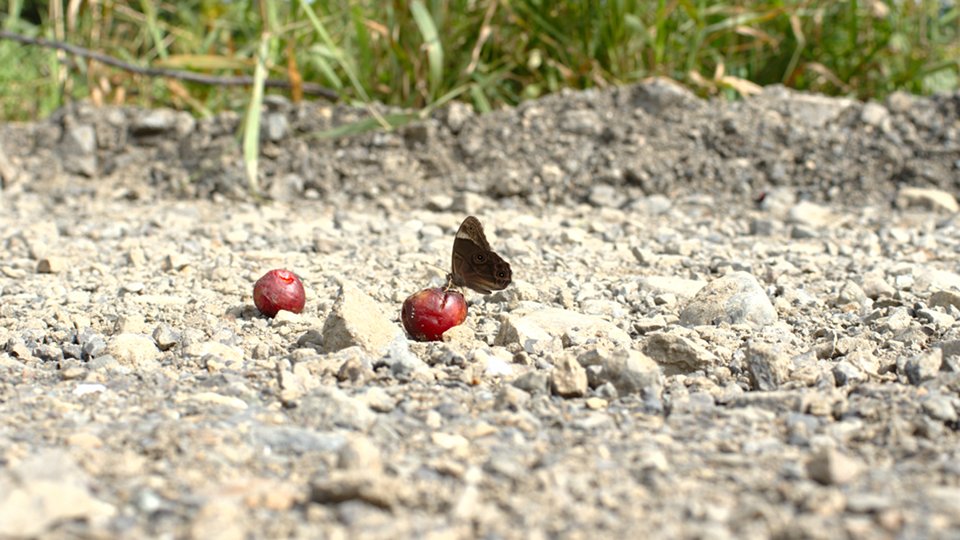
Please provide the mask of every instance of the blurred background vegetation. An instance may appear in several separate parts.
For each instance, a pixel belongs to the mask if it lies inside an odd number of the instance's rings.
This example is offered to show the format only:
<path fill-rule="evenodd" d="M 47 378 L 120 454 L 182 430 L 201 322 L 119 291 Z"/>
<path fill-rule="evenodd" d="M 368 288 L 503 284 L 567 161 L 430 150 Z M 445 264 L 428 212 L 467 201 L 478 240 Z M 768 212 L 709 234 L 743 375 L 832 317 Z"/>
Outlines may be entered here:
<path fill-rule="evenodd" d="M 956 90 L 960 68 L 960 9 L 953 0 L 866 0 L 858 1 L 770 0 L 718 1 L 696 0 L 181 0 L 0 0 L 0 31 L 63 41 L 143 66 L 188 70 L 222 76 L 251 75 L 253 86 L 224 87 L 135 74 L 60 51 L 0 38 L 0 120 L 23 120 L 42 117 L 71 100 L 176 107 L 204 116 L 224 109 L 240 110 L 261 102 L 266 78 L 291 81 L 294 88 L 265 90 L 301 100 L 300 82 L 312 82 L 334 89 L 346 103 L 384 103 L 425 111 L 453 99 L 466 101 L 482 112 L 568 88 L 606 87 L 660 75 L 675 79 L 699 94 L 740 96 L 772 83 L 829 94 L 879 100 L 896 89 L 921 94 Z"/>

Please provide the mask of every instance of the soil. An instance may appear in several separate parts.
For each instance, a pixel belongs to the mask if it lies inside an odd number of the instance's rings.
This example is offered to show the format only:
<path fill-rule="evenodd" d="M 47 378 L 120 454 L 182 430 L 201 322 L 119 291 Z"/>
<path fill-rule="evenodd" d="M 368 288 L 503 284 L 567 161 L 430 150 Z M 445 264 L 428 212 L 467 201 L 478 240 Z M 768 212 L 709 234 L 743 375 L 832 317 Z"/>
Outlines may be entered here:
<path fill-rule="evenodd" d="M 269 98 L 264 109 L 259 179 L 251 191 L 238 149 L 236 113 L 198 119 L 179 111 L 73 105 L 35 124 L 0 124 L 0 538 L 283 538 L 839 538 L 960 538 L 960 220 L 955 195 L 960 189 L 960 93 L 930 97 L 896 94 L 879 104 L 771 89 L 742 102 L 703 101 L 666 80 L 634 86 L 554 95 L 482 117 L 456 103 L 404 128 L 331 138 L 329 132 L 370 118 L 367 109 Z M 454 233 L 467 214 L 481 219 L 493 249 L 512 265 L 513 284 L 488 296 L 468 291 L 469 317 L 441 342 L 418 343 L 401 335 L 400 306 L 410 293 L 445 283 Z M 252 304 L 252 284 L 270 268 L 292 268 L 308 289 L 305 311 L 266 319 Z"/>

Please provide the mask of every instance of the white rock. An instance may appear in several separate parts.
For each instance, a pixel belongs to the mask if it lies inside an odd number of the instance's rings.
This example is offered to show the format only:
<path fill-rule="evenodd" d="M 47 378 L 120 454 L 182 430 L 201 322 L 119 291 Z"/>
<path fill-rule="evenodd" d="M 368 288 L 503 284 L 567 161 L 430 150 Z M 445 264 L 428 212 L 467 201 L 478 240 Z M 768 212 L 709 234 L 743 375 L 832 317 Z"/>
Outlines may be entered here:
<path fill-rule="evenodd" d="M 864 468 L 863 463 L 832 448 L 828 448 L 818 452 L 811 457 L 806 466 L 807 472 L 810 478 L 824 485 L 830 485 L 845 484 L 850 482 L 860 475 Z"/>
<path fill-rule="evenodd" d="M 43 258 L 38 261 L 37 268 L 37 273 L 53 274 L 60 273 L 66 270 L 71 265 L 65 257 L 51 256 Z"/>
<path fill-rule="evenodd" d="M 628 345 L 632 342 L 629 335 L 612 323 L 598 317 L 558 308 L 543 308 L 524 315 L 510 314 L 502 324 L 495 341 L 496 345 L 520 344 L 527 352 L 555 352 L 562 347 L 564 342 L 575 341 L 585 336 L 605 338 L 622 345 Z"/>
<path fill-rule="evenodd" d="M 49 529 L 59 523 L 73 520 L 104 521 L 116 514 L 116 508 L 95 498 L 90 490 L 88 477 L 74 462 L 71 456 L 61 450 L 45 450 L 10 468 L 6 471 L 0 471 L 0 538 L 24 538 L 45 536 Z"/>
<path fill-rule="evenodd" d="M 482 349 L 473 350 L 473 360 L 478 363 L 483 367 L 485 377 L 511 377 L 514 373 L 514 369 L 510 361 L 501 358 L 495 354 L 490 354 L 486 351 Z"/>
<path fill-rule="evenodd" d="M 930 188 L 904 187 L 898 191 L 896 198 L 896 205 L 900 208 L 920 208 L 935 211 L 940 211 L 952 213 L 960 211 L 960 206 L 954 196 L 946 191 Z"/>
<path fill-rule="evenodd" d="M 671 276 L 648 276 L 638 280 L 639 290 L 650 292 L 654 294 L 673 294 L 682 299 L 689 299 L 696 295 L 703 287 L 707 285 L 707 281 L 680 278 Z"/>
<path fill-rule="evenodd" d="M 217 405 L 239 410 L 244 410 L 248 407 L 247 403 L 238 397 L 228 396 L 214 392 L 200 392 L 195 394 L 186 394 L 178 395 L 174 400 L 178 402 L 193 402 L 198 404 L 207 406 L 212 405 Z"/>
<path fill-rule="evenodd" d="M 383 469 L 383 464 L 380 450 L 370 437 L 360 434 L 352 434 L 347 438 L 346 442 L 339 450 L 337 454 L 337 466 L 341 469 L 352 470 L 375 471 L 379 471 Z"/>
<path fill-rule="evenodd" d="M 788 223 L 804 225 L 815 228 L 823 228 L 828 227 L 834 223 L 836 219 L 832 211 L 827 207 L 823 206 L 807 201 L 801 201 L 792 207 L 788 212 L 787 219 Z"/>
<path fill-rule="evenodd" d="M 885 122 L 889 119 L 889 112 L 886 107 L 877 103 L 871 102 L 865 104 L 861 112 L 860 119 L 867 124 L 876 127 L 882 127 Z"/>
<path fill-rule="evenodd" d="M 203 341 L 205 342 L 193 343 L 184 349 L 184 355 L 190 357 L 198 359 L 207 357 L 209 363 L 219 365 L 223 367 L 237 367 L 243 362 L 244 354 L 242 350 L 216 341 Z"/>
<path fill-rule="evenodd" d="M 113 336 L 108 343 L 106 352 L 115 358 L 122 365 L 143 371 L 159 369 L 158 359 L 160 352 L 153 339 L 147 335 L 131 333 L 123 333 Z"/>
<path fill-rule="evenodd" d="M 914 272 L 913 290 L 917 291 L 960 290 L 960 274 L 946 270 L 942 270 L 927 268 L 921 268 Z"/>
<path fill-rule="evenodd" d="M 875 300 L 881 297 L 888 297 L 893 296 L 896 291 L 886 280 L 882 273 L 874 272 L 870 272 L 863 276 L 862 289 L 867 297 Z"/>
<path fill-rule="evenodd" d="M 586 393 L 588 384 L 587 375 L 586 371 L 577 361 L 572 355 L 564 354 L 556 362 L 554 368 L 551 372 L 551 388 L 554 394 L 565 398 L 580 397 Z"/>
<path fill-rule="evenodd" d="M 385 316 L 378 303 L 351 283 L 343 282 L 340 293 L 334 306 L 323 327 L 323 348 L 325 352 L 334 352 L 352 346 L 359 346 L 371 354 L 378 355 L 384 352 L 398 336 L 402 336 L 402 331 Z"/>
<path fill-rule="evenodd" d="M 734 272 L 713 281 L 705 287 L 689 302 L 680 315 L 680 323 L 687 326 L 706 325 L 714 325 L 724 322 L 735 324 L 745 323 L 757 328 L 774 323 L 778 318 L 777 312 L 754 276 L 745 272 Z"/>
<path fill-rule="evenodd" d="M 87 394 L 103 392 L 107 389 L 105 385 L 98 383 L 80 383 L 73 389 L 73 394 L 77 396 L 82 396 Z"/>

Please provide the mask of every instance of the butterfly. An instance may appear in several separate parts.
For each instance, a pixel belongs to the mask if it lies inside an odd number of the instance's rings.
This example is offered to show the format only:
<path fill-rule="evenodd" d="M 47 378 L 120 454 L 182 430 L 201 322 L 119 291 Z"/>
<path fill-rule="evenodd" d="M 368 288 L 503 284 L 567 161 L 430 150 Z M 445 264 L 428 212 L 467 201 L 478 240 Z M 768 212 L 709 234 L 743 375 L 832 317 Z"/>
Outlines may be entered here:
<path fill-rule="evenodd" d="M 493 291 L 505 289 L 511 282 L 512 273 L 510 265 L 496 253 L 492 251 L 483 231 L 483 227 L 478 219 L 469 215 L 461 224 L 456 234 L 453 247 L 451 273 L 447 275 L 448 284 L 469 288 L 483 294 L 489 294 Z"/>

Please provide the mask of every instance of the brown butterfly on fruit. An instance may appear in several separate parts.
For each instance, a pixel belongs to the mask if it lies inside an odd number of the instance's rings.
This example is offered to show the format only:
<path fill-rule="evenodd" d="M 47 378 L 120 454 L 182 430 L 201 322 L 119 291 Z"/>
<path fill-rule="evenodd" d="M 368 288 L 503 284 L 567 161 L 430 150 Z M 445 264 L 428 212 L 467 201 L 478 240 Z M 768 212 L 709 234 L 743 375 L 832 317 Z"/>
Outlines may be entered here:
<path fill-rule="evenodd" d="M 461 224 L 456 234 L 453 247 L 451 273 L 447 275 L 448 286 L 467 287 L 482 294 L 486 294 L 506 288 L 511 282 L 512 273 L 510 265 L 496 253 L 492 251 L 483 231 L 483 227 L 478 219 L 469 215 Z"/>

